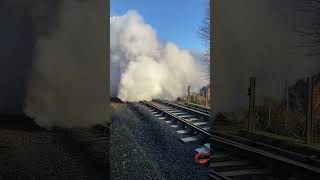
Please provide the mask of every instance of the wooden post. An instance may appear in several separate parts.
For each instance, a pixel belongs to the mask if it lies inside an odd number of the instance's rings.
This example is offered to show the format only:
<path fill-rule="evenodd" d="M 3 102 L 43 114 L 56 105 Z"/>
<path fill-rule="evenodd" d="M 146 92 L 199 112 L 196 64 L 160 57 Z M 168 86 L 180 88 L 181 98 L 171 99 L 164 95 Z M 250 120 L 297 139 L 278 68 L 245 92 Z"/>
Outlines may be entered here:
<path fill-rule="evenodd" d="M 312 144 L 313 142 L 313 77 L 307 77 L 307 101 L 306 118 L 306 143 L 308 144 Z"/>
<path fill-rule="evenodd" d="M 268 103 L 268 127 L 272 126 L 271 125 L 271 101 L 269 98 Z"/>
<path fill-rule="evenodd" d="M 286 111 L 285 124 L 285 128 L 287 131 L 288 127 L 288 120 L 289 106 L 289 86 L 287 80 L 285 84 L 286 84 Z"/>
<path fill-rule="evenodd" d="M 205 107 L 208 107 L 208 87 L 205 87 Z"/>
<path fill-rule="evenodd" d="M 253 77 L 250 77 L 250 85 L 248 94 L 249 96 L 249 112 L 248 125 L 248 129 L 250 132 L 254 132 L 255 128 L 255 85 L 256 81 L 255 77 L 251 76 Z"/>
<path fill-rule="evenodd" d="M 190 86 L 188 86 L 187 92 L 188 94 L 187 99 L 187 103 L 191 102 L 190 101 Z"/>

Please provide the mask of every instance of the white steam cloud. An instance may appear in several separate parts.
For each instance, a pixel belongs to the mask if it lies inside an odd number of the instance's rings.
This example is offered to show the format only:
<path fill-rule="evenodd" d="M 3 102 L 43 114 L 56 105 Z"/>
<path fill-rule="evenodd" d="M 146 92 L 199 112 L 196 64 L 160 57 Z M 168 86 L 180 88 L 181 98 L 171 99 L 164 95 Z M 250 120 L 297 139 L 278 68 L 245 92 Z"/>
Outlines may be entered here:
<path fill-rule="evenodd" d="M 29 81 L 27 95 L 25 102 L 25 113 L 34 119 L 38 125 L 48 128 L 56 126 L 63 127 L 86 127 L 101 123 L 105 123 L 107 119 L 106 113 L 108 106 L 106 102 L 107 98 L 107 64 L 105 51 L 106 43 L 105 15 L 103 11 L 104 4 L 99 0 L 82 1 L 74 0 L 60 1 L 59 7 L 55 10 L 47 11 L 52 8 L 50 1 L 39 1 L 37 5 L 33 11 L 35 16 L 43 17 L 44 15 L 54 19 L 54 25 L 50 27 L 47 35 L 38 37 L 35 49 L 32 70 Z M 40 2 L 43 3 L 40 7 Z"/>
<path fill-rule="evenodd" d="M 199 64 L 194 59 L 189 51 L 181 49 L 171 42 L 164 44 L 159 42 L 155 31 L 150 25 L 145 23 L 142 17 L 135 11 L 129 11 L 121 16 L 114 16 L 110 18 L 110 35 L 111 63 L 110 67 L 111 83 L 111 97 L 117 97 L 124 101 L 130 101 L 151 100 L 154 98 L 160 98 L 172 100 L 186 94 L 188 85 L 190 85 L 192 89 L 196 90 L 207 84 Z"/>

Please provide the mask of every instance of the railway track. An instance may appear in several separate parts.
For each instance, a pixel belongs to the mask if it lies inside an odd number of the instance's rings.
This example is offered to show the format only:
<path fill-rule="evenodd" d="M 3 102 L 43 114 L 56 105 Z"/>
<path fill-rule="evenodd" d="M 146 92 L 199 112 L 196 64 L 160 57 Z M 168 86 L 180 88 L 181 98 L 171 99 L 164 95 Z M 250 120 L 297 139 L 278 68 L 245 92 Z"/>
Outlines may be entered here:
<path fill-rule="evenodd" d="M 210 159 L 210 179 L 230 180 L 241 179 L 294 179 L 320 179 L 320 167 L 319 162 L 314 161 L 310 158 L 303 157 L 303 155 L 299 155 L 291 152 L 286 152 L 276 147 L 261 144 L 257 142 L 249 144 L 235 139 L 229 138 L 217 133 L 210 133 L 210 113 L 188 105 L 174 103 L 174 102 L 159 100 L 155 100 L 152 102 L 142 101 L 141 103 L 148 107 L 151 113 L 160 120 L 164 120 L 173 127 L 178 128 L 176 132 L 183 134 L 187 136 L 179 138 L 184 142 L 197 141 L 203 139 L 210 141 L 212 149 Z"/>
<path fill-rule="evenodd" d="M 174 103 L 169 101 L 161 100 L 155 100 L 153 101 L 157 102 L 170 106 L 174 108 L 177 108 L 183 110 L 189 111 L 190 113 L 194 113 L 194 115 L 197 115 L 197 113 L 202 116 L 205 116 L 206 118 L 210 118 L 210 109 L 203 106 L 198 105 L 191 103 Z"/>
<path fill-rule="evenodd" d="M 184 104 L 180 104 L 194 109 L 195 109 L 200 111 L 209 113 L 210 115 L 210 108 L 209 108 L 199 105 L 192 103 L 182 103 Z"/>
<path fill-rule="evenodd" d="M 214 144 L 214 150 L 211 157 L 210 172 L 210 177 L 213 179 L 223 179 L 227 180 L 234 179 L 301 179 L 316 179 L 320 178 L 320 167 L 310 160 L 305 159 L 304 161 L 298 159 L 300 158 L 294 158 L 292 154 L 290 158 L 267 150 L 266 148 L 260 147 L 258 148 L 214 135 L 212 135 L 210 139 L 212 144 Z"/>
<path fill-rule="evenodd" d="M 180 140 L 185 143 L 189 142 L 198 141 L 207 141 L 210 136 L 210 114 L 200 111 L 178 104 L 167 101 L 157 100 L 152 102 L 142 101 L 141 103 L 148 107 L 150 111 L 154 116 L 158 117 L 159 120 L 163 120 L 167 123 L 173 128 L 176 128 L 176 132 L 180 135 Z"/>

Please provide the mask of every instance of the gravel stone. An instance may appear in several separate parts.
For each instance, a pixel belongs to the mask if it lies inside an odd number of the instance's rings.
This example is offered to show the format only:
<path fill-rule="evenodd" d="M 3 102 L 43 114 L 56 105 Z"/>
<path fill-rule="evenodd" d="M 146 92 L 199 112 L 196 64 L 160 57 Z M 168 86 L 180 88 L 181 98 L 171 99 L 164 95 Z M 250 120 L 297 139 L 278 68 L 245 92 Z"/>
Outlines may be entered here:
<path fill-rule="evenodd" d="M 208 166 L 199 166 L 194 162 L 195 148 L 201 146 L 205 142 L 191 143 L 182 143 L 180 140 L 175 128 L 171 128 L 165 121 L 160 120 L 152 115 L 147 108 L 137 103 L 112 103 L 111 114 L 111 145 L 110 149 L 111 167 L 111 180 L 123 180 L 128 179 L 132 180 L 139 179 L 148 179 L 160 180 L 164 179 L 185 180 L 196 180 L 209 179 L 209 175 Z"/>

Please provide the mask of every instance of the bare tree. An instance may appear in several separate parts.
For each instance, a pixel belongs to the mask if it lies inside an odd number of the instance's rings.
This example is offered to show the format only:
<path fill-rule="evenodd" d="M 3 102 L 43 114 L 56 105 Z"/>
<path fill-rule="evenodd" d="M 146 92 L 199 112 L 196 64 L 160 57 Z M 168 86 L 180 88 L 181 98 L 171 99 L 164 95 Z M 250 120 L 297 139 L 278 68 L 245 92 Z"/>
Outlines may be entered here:
<path fill-rule="evenodd" d="M 205 9 L 204 14 L 204 18 L 202 20 L 202 25 L 200 29 L 200 36 L 202 40 L 205 47 L 209 49 L 210 47 L 210 3 L 208 3 L 206 8 Z"/>
<path fill-rule="evenodd" d="M 298 8 L 297 12 L 300 13 L 304 16 L 306 16 L 309 20 L 308 24 L 310 24 L 306 27 L 299 27 L 298 26 L 297 31 L 304 40 L 304 42 L 299 45 L 300 47 L 307 48 L 308 53 L 306 54 L 313 56 L 320 55 L 320 0 L 298 0 Z"/>
<path fill-rule="evenodd" d="M 202 59 L 203 65 L 205 66 L 205 70 L 207 75 L 208 80 L 209 79 L 210 69 L 210 31 L 210 1 L 208 1 L 207 5 L 204 11 L 204 16 L 202 20 L 202 24 L 199 31 L 200 37 L 206 50 L 205 51 L 203 54 Z"/>

